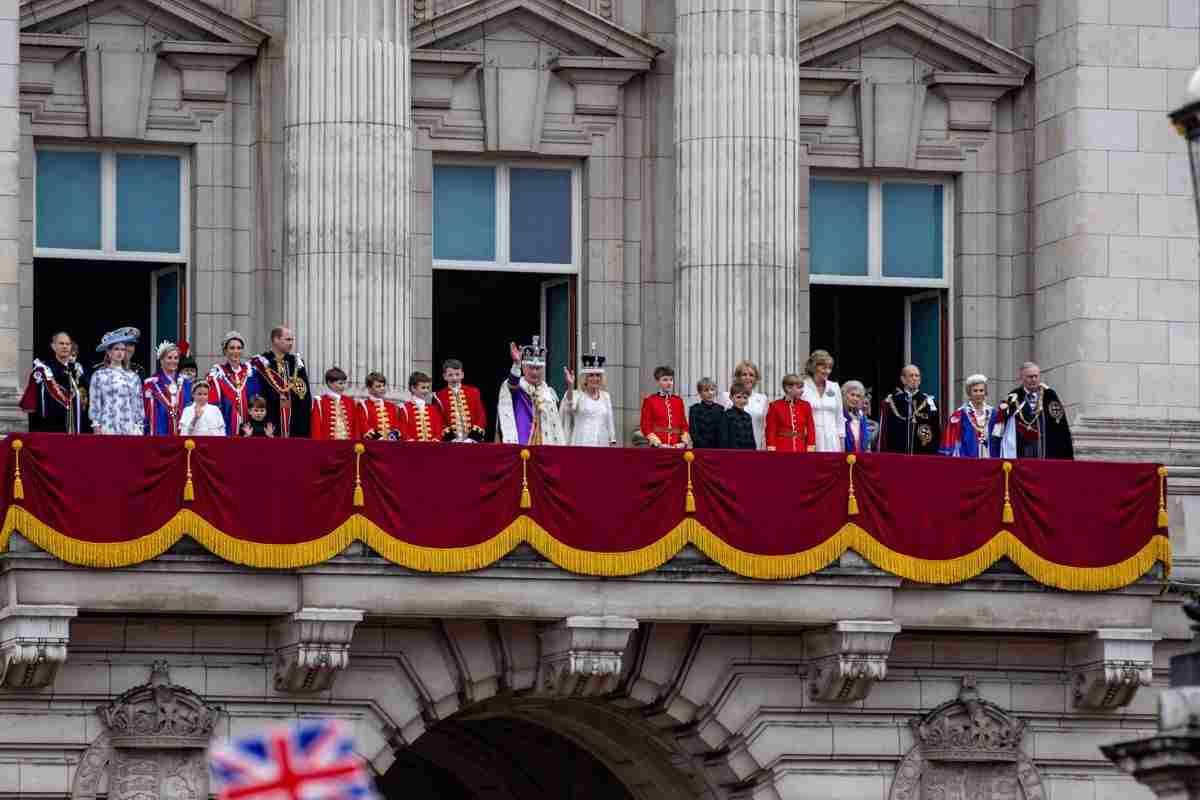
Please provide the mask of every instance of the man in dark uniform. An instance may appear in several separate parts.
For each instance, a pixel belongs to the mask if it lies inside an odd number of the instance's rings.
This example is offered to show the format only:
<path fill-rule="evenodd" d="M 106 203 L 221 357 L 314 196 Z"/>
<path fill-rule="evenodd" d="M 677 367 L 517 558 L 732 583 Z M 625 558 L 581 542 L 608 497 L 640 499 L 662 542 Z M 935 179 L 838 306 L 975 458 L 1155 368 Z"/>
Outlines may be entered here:
<path fill-rule="evenodd" d="M 267 421 L 273 424 L 278 436 L 285 438 L 309 438 L 311 427 L 311 402 L 307 372 L 303 360 L 293 352 L 295 345 L 295 334 L 290 328 L 278 327 L 271 330 L 271 349 L 253 359 L 252 366 L 263 385 L 263 394 L 267 404 Z"/>
<path fill-rule="evenodd" d="M 1001 458 L 1073 459 L 1073 441 L 1064 406 L 1054 389 L 1041 382 L 1039 365 L 1027 361 L 1021 368 L 1021 385 L 1012 390 L 998 408 L 992 435 L 1001 439 Z"/>
<path fill-rule="evenodd" d="M 904 367 L 901 373 L 901 388 L 885 398 L 881 407 L 880 432 L 880 451 L 904 454 L 937 454 L 941 439 L 940 418 L 933 396 L 920 391 L 921 373 L 917 366 L 911 364 Z"/>
<path fill-rule="evenodd" d="M 79 433 L 87 431 L 88 419 L 86 412 L 86 386 L 83 369 L 73 354 L 73 341 L 67 332 L 57 332 L 51 338 L 52 358 L 47 360 L 35 359 L 26 389 L 20 401 L 20 406 L 29 416 L 29 431 L 34 432 Z"/>

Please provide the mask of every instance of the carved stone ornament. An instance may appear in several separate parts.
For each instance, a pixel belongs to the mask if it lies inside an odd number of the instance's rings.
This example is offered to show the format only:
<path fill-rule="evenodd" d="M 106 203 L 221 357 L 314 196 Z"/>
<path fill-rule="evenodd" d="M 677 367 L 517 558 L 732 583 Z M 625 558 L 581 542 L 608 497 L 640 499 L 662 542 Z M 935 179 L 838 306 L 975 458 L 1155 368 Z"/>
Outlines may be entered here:
<path fill-rule="evenodd" d="M 1150 686 L 1153 676 L 1153 644 L 1162 637 L 1150 629 L 1101 629 L 1072 643 L 1068 653 L 1071 660 L 1074 702 L 1077 707 L 1100 710 L 1113 710 L 1130 704 L 1140 686 Z"/>
<path fill-rule="evenodd" d="M 276 625 L 274 632 L 276 647 L 275 672 L 275 688 L 279 691 L 299 693 L 312 693 L 324 691 L 331 687 L 338 672 L 348 667 L 350 646 L 355 627 L 364 618 L 364 611 L 354 609 L 305 608 Z"/>
<path fill-rule="evenodd" d="M 874 683 L 886 677 L 887 658 L 895 635 L 901 630 L 901 626 L 893 621 L 839 621 L 834 626 L 805 634 L 806 652 L 812 660 L 810 664 L 809 694 L 812 699 L 832 703 L 846 703 L 860 701 L 866 697 Z"/>
<path fill-rule="evenodd" d="M 1131 775 L 1140 783 L 1148 787 L 1159 798 L 1191 798 L 1200 796 L 1200 686 L 1180 686 L 1162 691 L 1159 696 L 1158 721 L 1158 734 L 1152 737 L 1100 746 L 1104 755 L 1123 771 Z"/>
<path fill-rule="evenodd" d="M 539 667 L 538 689 L 542 694 L 560 697 L 599 697 L 613 691 L 622 672 L 623 656 L 632 632 L 639 626 L 636 619 L 612 616 L 600 617 L 579 617 L 567 618 L 541 632 L 542 655 Z"/>
<path fill-rule="evenodd" d="M 141 749 L 205 749 L 208 745 L 220 714 L 219 709 L 206 703 L 202 698 L 187 688 L 171 684 L 166 661 L 159 661 L 154 664 L 149 682 L 128 690 L 108 705 L 98 707 L 97 711 L 111 735 L 111 745 L 116 748 Z"/>
<path fill-rule="evenodd" d="M 42 688 L 52 684 L 59 668 L 66 661 L 70 620 L 77 615 L 77 607 L 58 605 L 15 605 L 0 609 L 0 673 L 3 687 L 14 689 L 27 689 Z"/>
<path fill-rule="evenodd" d="M 995 705 L 980 698 L 974 677 L 965 676 L 957 699 L 940 705 L 927 715 L 910 723 L 917 742 L 899 765 L 888 800 L 1046 800 L 1038 770 L 1020 747 L 1026 724 Z"/>

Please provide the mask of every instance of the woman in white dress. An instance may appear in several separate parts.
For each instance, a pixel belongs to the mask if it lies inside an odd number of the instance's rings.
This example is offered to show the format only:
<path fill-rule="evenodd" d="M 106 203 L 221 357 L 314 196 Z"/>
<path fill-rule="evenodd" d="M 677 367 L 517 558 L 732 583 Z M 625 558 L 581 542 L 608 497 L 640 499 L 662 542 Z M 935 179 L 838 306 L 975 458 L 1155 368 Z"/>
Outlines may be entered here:
<path fill-rule="evenodd" d="M 143 435 L 145 411 L 142 395 L 143 382 L 138 375 L 129 368 L 127 345 L 137 341 L 140 332 L 133 328 L 122 328 L 105 334 L 96 350 L 105 353 L 104 360 L 100 368 L 93 373 L 89 385 L 90 403 L 88 413 L 95 433 L 103 435 Z"/>
<path fill-rule="evenodd" d="M 829 380 L 834 362 L 831 354 L 824 350 L 817 350 L 812 353 L 805 366 L 806 377 L 802 397 L 812 408 L 816 433 L 816 452 L 844 452 L 845 430 L 842 393 L 837 383 Z"/>
<path fill-rule="evenodd" d="M 751 387 L 751 393 L 749 401 L 744 409 L 751 417 L 753 431 L 757 450 L 765 450 L 765 435 L 766 417 L 769 403 L 766 394 L 755 390 L 760 381 L 760 371 L 754 362 L 747 360 L 742 360 L 735 366 L 732 383 L 745 385 Z M 728 392 L 723 390 L 718 397 L 718 403 L 728 410 L 733 404 Z"/>
<path fill-rule="evenodd" d="M 183 436 L 226 436 L 224 418 L 219 409 L 208 402 L 210 388 L 206 382 L 197 382 L 193 387 L 192 404 L 185 408 L 181 415 L 180 430 Z"/>
<path fill-rule="evenodd" d="M 560 409 L 568 445 L 601 447 L 617 445 L 613 412 L 610 395 L 603 390 L 605 357 L 596 354 L 594 343 L 591 354 L 582 356 L 583 367 L 580 372 L 583 380 L 583 390 L 575 390 L 575 376 L 568 367 L 564 369 L 567 388 Z"/>

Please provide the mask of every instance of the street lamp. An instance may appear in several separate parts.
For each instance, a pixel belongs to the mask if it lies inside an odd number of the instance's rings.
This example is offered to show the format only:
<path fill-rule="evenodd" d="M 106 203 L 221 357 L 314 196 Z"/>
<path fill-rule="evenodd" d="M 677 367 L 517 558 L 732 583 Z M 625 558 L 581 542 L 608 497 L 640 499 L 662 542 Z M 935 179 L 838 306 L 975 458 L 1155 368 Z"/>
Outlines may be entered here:
<path fill-rule="evenodd" d="M 1173 800 L 1200 800 L 1200 599 L 1194 596 L 1182 608 L 1192 623 L 1193 641 L 1187 651 L 1170 658 L 1170 687 L 1159 695 L 1158 734 L 1149 738 L 1105 746 L 1100 749 L 1117 766 L 1151 789 L 1157 797 Z M 1198 226 L 1200 230 L 1200 67 L 1190 78 L 1184 104 L 1168 114 L 1175 128 L 1186 140 Z"/>
<path fill-rule="evenodd" d="M 1192 178 L 1193 196 L 1196 206 L 1198 222 L 1200 224 L 1200 68 L 1198 68 L 1189 81 L 1184 105 L 1170 113 L 1170 118 L 1176 129 L 1187 141 Z"/>

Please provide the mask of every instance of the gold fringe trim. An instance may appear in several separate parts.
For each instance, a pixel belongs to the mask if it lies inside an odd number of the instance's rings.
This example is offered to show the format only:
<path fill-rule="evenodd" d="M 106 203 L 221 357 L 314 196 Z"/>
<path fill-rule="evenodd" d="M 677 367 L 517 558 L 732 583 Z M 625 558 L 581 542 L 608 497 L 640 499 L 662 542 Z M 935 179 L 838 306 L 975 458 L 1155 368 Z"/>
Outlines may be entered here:
<path fill-rule="evenodd" d="M 641 549 L 622 552 L 595 552 L 574 548 L 557 540 L 530 518 L 522 514 L 497 535 L 477 545 L 459 548 L 428 548 L 399 541 L 358 513 L 321 538 L 295 544 L 264 544 L 237 539 L 221 532 L 189 509 L 183 509 L 158 530 L 137 539 L 116 543 L 92 543 L 73 539 L 41 522 L 21 506 L 12 505 L 8 509 L 0 536 L 0 550 L 6 548 L 10 534 L 17 531 L 43 549 L 67 563 L 95 567 L 122 567 L 154 559 L 187 535 L 223 560 L 248 566 L 281 569 L 309 566 L 333 558 L 354 541 L 362 541 L 392 563 L 417 571 L 437 573 L 464 572 L 488 567 L 525 541 L 558 567 L 579 574 L 602 576 L 627 576 L 651 571 L 671 559 L 689 542 L 729 571 L 747 577 L 771 580 L 794 578 L 820 570 L 851 549 L 885 572 L 925 584 L 955 584 L 975 577 L 1005 556 L 1041 584 L 1072 591 L 1105 591 L 1129 585 L 1147 573 L 1155 563 L 1162 563 L 1169 576 L 1172 554 L 1168 537 L 1155 533 L 1139 552 L 1117 564 L 1099 567 L 1079 567 L 1057 564 L 1040 556 L 1003 529 L 975 551 L 953 559 L 929 560 L 905 555 L 886 547 L 859 526 L 848 522 L 834 536 L 807 550 L 785 555 L 762 555 L 745 552 L 729 545 L 691 517 L 683 520 L 662 538 Z"/>
<path fill-rule="evenodd" d="M 23 482 L 21 477 L 19 460 L 21 451 L 23 448 L 23 441 L 19 439 L 13 439 L 11 446 L 14 452 L 14 467 L 13 500 L 24 500 L 25 498 Z"/>

